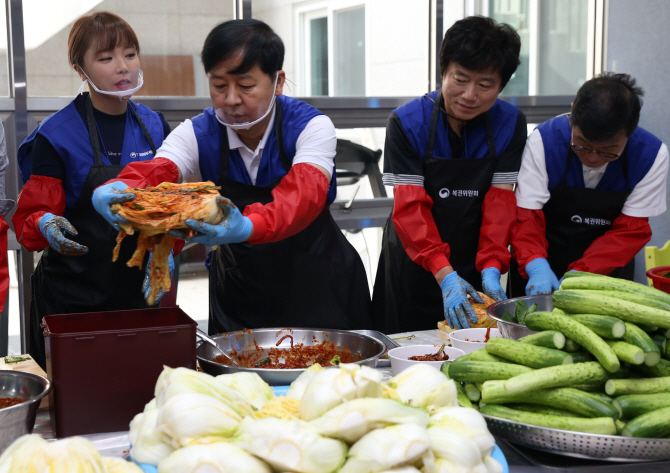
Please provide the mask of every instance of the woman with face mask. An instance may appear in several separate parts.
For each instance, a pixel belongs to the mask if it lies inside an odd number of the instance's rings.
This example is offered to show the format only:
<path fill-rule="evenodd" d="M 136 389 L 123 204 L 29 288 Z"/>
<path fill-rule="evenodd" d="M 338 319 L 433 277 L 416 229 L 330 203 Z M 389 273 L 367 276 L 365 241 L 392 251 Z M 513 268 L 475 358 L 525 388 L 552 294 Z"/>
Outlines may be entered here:
<path fill-rule="evenodd" d="M 261 327 L 301 327 L 363 329 L 370 327 L 370 297 L 365 270 L 359 256 L 340 231 L 329 212 L 329 205 L 335 198 L 335 129 L 330 119 L 305 102 L 282 95 L 285 78 L 283 69 L 284 45 L 275 32 L 263 22 L 249 19 L 228 21 L 215 27 L 206 38 L 201 57 L 209 82 L 212 107 L 176 128 L 150 163 L 132 163 L 115 181 L 97 189 L 93 197 L 94 207 L 113 225 L 118 225 L 119 218 L 110 212 L 110 199 L 119 199 L 114 189 L 141 188 L 161 182 L 156 176 L 170 174 L 170 181 L 179 182 L 193 176 L 198 180 L 211 180 L 221 187 L 218 204 L 228 217 L 221 225 L 210 225 L 192 220 L 185 221 L 198 234 L 186 239 L 214 248 L 210 269 L 210 333 Z"/>
<path fill-rule="evenodd" d="M 138 40 L 131 26 L 118 16 L 107 12 L 98 12 L 78 19 L 70 31 L 68 45 L 69 62 L 83 81 L 77 96 L 69 105 L 43 120 L 19 148 L 18 159 L 24 185 L 19 198 L 17 211 L 12 218 L 19 242 L 29 251 L 44 251 L 32 279 L 31 331 L 30 353 L 40 365 L 45 366 L 44 341 L 40 324 L 45 315 L 146 308 L 142 289 L 145 272 L 125 266 L 136 246 L 136 238 L 124 239 L 117 262 L 111 261 L 117 233 L 91 206 L 91 196 L 94 189 L 117 175 L 128 163 L 151 160 L 171 129 L 162 115 L 130 100 L 143 84 Z M 90 92 L 82 93 L 86 84 Z"/>

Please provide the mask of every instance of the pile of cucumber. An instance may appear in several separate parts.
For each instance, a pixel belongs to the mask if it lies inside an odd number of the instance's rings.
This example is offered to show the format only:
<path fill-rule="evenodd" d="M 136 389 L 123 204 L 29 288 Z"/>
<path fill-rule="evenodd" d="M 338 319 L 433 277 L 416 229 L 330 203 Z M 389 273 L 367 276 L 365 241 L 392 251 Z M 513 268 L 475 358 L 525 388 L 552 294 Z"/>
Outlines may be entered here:
<path fill-rule="evenodd" d="M 490 338 L 485 348 L 443 364 L 441 371 L 456 382 L 459 403 L 463 406 L 477 408 L 484 414 L 540 426 L 596 434 L 651 438 L 670 438 L 670 343 L 670 295 L 641 284 L 595 274 L 573 271 L 566 274 L 560 289 L 553 294 L 554 311 L 529 313 L 524 320 L 526 327 L 538 332 L 515 341 L 502 338 Z"/>

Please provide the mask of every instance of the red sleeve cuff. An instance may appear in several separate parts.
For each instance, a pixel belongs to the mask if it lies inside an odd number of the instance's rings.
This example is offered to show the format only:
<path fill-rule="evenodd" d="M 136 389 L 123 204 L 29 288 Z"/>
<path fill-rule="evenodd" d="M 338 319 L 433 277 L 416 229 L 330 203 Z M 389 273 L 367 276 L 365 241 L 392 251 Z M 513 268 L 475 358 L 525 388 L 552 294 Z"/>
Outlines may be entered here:
<path fill-rule="evenodd" d="M 433 275 L 438 271 L 446 266 L 450 266 L 450 263 L 446 255 L 442 254 L 438 254 L 432 258 L 427 261 L 425 261 L 423 265 L 424 269 L 428 269 Z"/>
<path fill-rule="evenodd" d="M 248 241 L 252 244 L 254 244 L 264 240 L 269 230 L 269 226 L 265 218 L 261 214 L 257 213 L 251 213 L 246 216 L 252 221 L 253 228 L 252 234 Z"/>
<path fill-rule="evenodd" d="M 485 269 L 493 267 L 494 268 L 498 269 L 499 272 L 503 273 L 502 268 L 502 266 L 501 262 L 496 259 L 492 259 L 488 261 L 487 261 L 482 269 L 482 270 Z"/>

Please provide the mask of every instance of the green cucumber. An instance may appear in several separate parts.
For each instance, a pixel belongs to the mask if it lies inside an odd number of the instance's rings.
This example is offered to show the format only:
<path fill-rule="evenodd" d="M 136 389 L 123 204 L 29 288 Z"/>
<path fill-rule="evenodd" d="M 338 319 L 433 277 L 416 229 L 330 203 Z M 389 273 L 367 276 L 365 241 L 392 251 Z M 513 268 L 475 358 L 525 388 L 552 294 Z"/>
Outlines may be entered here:
<path fill-rule="evenodd" d="M 541 405 L 570 411 L 584 417 L 608 417 L 619 418 L 619 412 L 612 404 L 591 393 L 584 392 L 573 388 L 562 388 L 546 389 L 516 394 L 506 394 L 503 381 L 490 381 L 485 383 L 482 392 L 482 402 L 489 404 L 525 403 Z"/>
<path fill-rule="evenodd" d="M 504 381 L 505 391 L 510 394 L 529 392 L 534 390 L 585 384 L 605 383 L 608 378 L 608 374 L 599 362 L 585 362 L 583 363 L 554 366 L 519 375 Z"/>
<path fill-rule="evenodd" d="M 466 362 L 462 363 L 454 363 L 449 366 L 449 371 L 448 376 L 456 381 L 477 383 L 492 380 L 503 380 L 534 370 L 526 366 L 507 363 Z"/>
<path fill-rule="evenodd" d="M 481 393 L 480 391 L 474 384 L 470 383 L 465 383 L 464 386 L 465 393 L 468 398 L 471 402 L 478 402 L 481 398 Z"/>
<path fill-rule="evenodd" d="M 572 412 L 567 410 L 561 409 L 545 406 L 533 404 L 517 403 L 519 404 L 511 404 L 507 407 L 523 411 L 549 415 L 555 415 L 569 417 L 584 417 Z"/>
<path fill-rule="evenodd" d="M 572 388 L 578 389 L 585 392 L 594 393 L 603 392 L 604 390 L 604 385 L 605 381 L 604 381 L 600 383 L 590 384 L 579 384 L 571 385 Z"/>
<path fill-rule="evenodd" d="M 503 338 L 491 338 L 486 344 L 486 350 L 490 353 L 501 357 L 516 363 L 524 365 L 533 368 L 542 368 L 555 365 L 572 364 L 572 357 L 568 354 L 562 351 L 523 343 Z"/>
<path fill-rule="evenodd" d="M 670 407 L 670 393 L 656 393 L 654 394 L 639 394 L 623 395 L 618 397 L 613 401 L 613 405 L 619 409 L 622 419 L 632 419 L 648 412 L 666 407 Z"/>
<path fill-rule="evenodd" d="M 653 366 L 660 361 L 660 350 L 651 337 L 644 331 L 634 324 L 625 322 L 626 331 L 622 340 L 638 347 L 645 353 L 645 365 L 649 366 Z"/>
<path fill-rule="evenodd" d="M 664 359 L 670 359 L 670 344 L 666 344 L 666 348 L 662 355 Z"/>
<path fill-rule="evenodd" d="M 623 361 L 636 365 L 640 365 L 645 362 L 645 354 L 639 347 L 625 342 L 608 340 L 606 342 L 612 349 L 618 358 Z"/>
<path fill-rule="evenodd" d="M 650 334 L 659 330 L 659 327 L 657 326 L 653 326 L 641 324 L 637 323 L 638 327 Z"/>
<path fill-rule="evenodd" d="M 519 343 L 526 343 L 547 348 L 551 348 L 560 350 L 564 348 L 565 344 L 566 338 L 562 333 L 554 330 L 546 330 L 534 334 L 528 335 L 517 340 Z"/>
<path fill-rule="evenodd" d="M 560 314 L 566 314 L 566 312 L 562 310 L 557 308 L 553 308 L 552 311 L 552 312 Z"/>
<path fill-rule="evenodd" d="M 593 392 L 591 394 L 606 402 L 610 404 L 612 404 L 614 400 L 615 399 L 607 395 L 602 392 Z"/>
<path fill-rule="evenodd" d="M 573 358 L 573 363 L 580 363 L 594 360 L 594 358 L 589 352 L 583 351 L 578 351 L 570 354 Z"/>
<path fill-rule="evenodd" d="M 621 300 L 604 294 L 605 291 L 567 290 L 559 290 L 553 293 L 552 299 L 554 306 L 573 313 L 588 313 L 615 316 L 627 322 L 658 326 L 664 328 L 670 328 L 670 312 L 636 303 Z"/>
<path fill-rule="evenodd" d="M 666 338 L 670 338 L 670 329 L 661 329 L 661 334 L 665 336 Z"/>
<path fill-rule="evenodd" d="M 574 353 L 579 351 L 583 349 L 582 348 L 579 344 L 572 340 L 566 337 L 566 341 L 565 345 L 564 350 L 569 353 Z"/>
<path fill-rule="evenodd" d="M 670 377 L 662 377 L 658 378 L 619 379 L 609 379 L 605 384 L 605 392 L 611 396 L 618 396 L 626 394 L 646 394 L 665 393 L 670 392 Z"/>
<path fill-rule="evenodd" d="M 577 277 L 581 277 L 588 276 L 592 277 L 609 278 L 609 277 L 604 275 L 582 271 L 578 271 L 574 270 L 576 271 L 570 271 L 565 273 L 563 277 L 563 282 L 564 282 L 569 279 Z"/>
<path fill-rule="evenodd" d="M 651 366 L 642 366 L 638 368 L 649 376 L 660 377 L 670 377 L 670 361 L 663 359 L 661 359 L 658 364 Z"/>
<path fill-rule="evenodd" d="M 666 293 L 645 285 L 616 278 L 603 279 L 602 277 L 585 277 L 581 278 L 571 278 L 562 282 L 560 290 L 594 290 L 602 292 L 606 292 L 613 297 L 665 310 L 670 310 L 670 295 Z"/>
<path fill-rule="evenodd" d="M 659 349 L 661 354 L 665 354 L 666 353 L 667 345 L 667 339 L 662 335 L 657 335 L 652 335 L 652 339 Z"/>
<path fill-rule="evenodd" d="M 505 359 L 491 354 L 487 352 L 485 348 L 483 348 L 472 352 L 464 357 L 460 357 L 455 360 L 455 362 L 485 362 L 492 363 L 496 362 L 501 363 L 511 363 Z"/>
<path fill-rule="evenodd" d="M 596 358 L 607 371 L 612 372 L 617 372 L 620 368 L 620 363 L 618 357 L 605 341 L 590 329 L 585 326 L 571 317 L 566 315 L 557 314 L 550 312 L 536 312 L 526 316 L 525 323 L 528 328 L 535 331 L 553 329 L 559 330 L 567 337 L 582 346 L 596 357 Z"/>
<path fill-rule="evenodd" d="M 458 404 L 462 407 L 473 407 L 472 403 L 467 396 L 461 382 L 454 382 L 457 392 L 457 400 Z M 456 362 L 446 361 L 441 365 L 440 370 L 447 378 L 451 379 L 449 375 L 449 369 L 451 364 Z"/>
<path fill-rule="evenodd" d="M 665 407 L 660 409 L 654 410 L 641 415 L 633 419 L 626 424 L 622 431 L 622 435 L 628 437 L 655 438 L 659 438 L 667 436 L 670 432 L 670 407 Z"/>
<path fill-rule="evenodd" d="M 624 322 L 615 317 L 592 314 L 569 314 L 570 318 L 584 325 L 602 338 L 618 339 L 624 336 L 625 330 Z"/>
<path fill-rule="evenodd" d="M 483 414 L 506 419 L 517 422 L 552 428 L 556 429 L 604 435 L 612 435 L 616 434 L 616 425 L 613 418 L 609 417 L 595 418 L 576 418 L 541 414 L 521 411 L 497 405 L 487 404 L 479 410 Z"/>
<path fill-rule="evenodd" d="M 625 427 L 625 422 L 622 421 L 616 418 L 615 423 L 617 430 L 617 434 L 620 435 L 621 435 L 622 432 L 624 427 Z"/>

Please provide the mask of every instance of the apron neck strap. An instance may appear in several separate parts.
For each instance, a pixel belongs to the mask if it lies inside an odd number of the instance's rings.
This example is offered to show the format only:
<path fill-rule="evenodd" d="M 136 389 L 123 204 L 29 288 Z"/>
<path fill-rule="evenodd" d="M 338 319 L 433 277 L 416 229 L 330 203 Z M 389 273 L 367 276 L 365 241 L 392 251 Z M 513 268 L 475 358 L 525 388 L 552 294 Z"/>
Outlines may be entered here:
<path fill-rule="evenodd" d="M 425 153 L 425 157 L 433 157 L 433 152 L 437 128 L 437 126 L 439 119 L 440 106 L 443 101 L 442 93 L 438 93 L 436 101 L 435 99 L 432 111 L 427 145 Z"/>
<path fill-rule="evenodd" d="M 85 102 L 87 121 L 87 126 L 94 154 L 95 166 L 102 166 L 102 161 L 100 147 L 100 141 L 92 106 L 90 95 L 87 95 Z M 145 125 L 135 110 L 131 102 L 129 100 L 128 105 L 132 115 L 137 121 L 145 137 L 151 148 L 154 158 L 156 155 L 156 150 L 153 139 Z"/>
<path fill-rule="evenodd" d="M 94 161 L 96 166 L 102 166 L 102 161 L 100 147 L 100 142 L 97 128 L 95 120 L 93 113 L 93 109 L 91 100 L 90 95 L 87 95 L 85 102 L 87 117 L 87 126 L 92 147 L 94 154 Z"/>
<path fill-rule="evenodd" d="M 145 138 L 149 144 L 151 148 L 154 157 L 156 157 L 156 149 L 154 144 L 153 139 L 141 118 L 137 113 L 130 99 L 128 102 L 128 106 L 133 116 L 137 121 L 143 133 Z"/>
<path fill-rule="evenodd" d="M 495 159 L 496 155 L 495 139 L 494 137 L 492 123 L 489 111 L 487 111 L 484 115 L 486 130 L 487 139 L 489 152 L 489 157 Z"/>
<path fill-rule="evenodd" d="M 289 160 L 284 148 L 282 126 L 283 113 L 281 104 L 277 99 L 275 102 L 276 110 L 275 121 L 274 123 L 278 149 L 280 160 L 285 171 L 288 173 L 291 167 L 291 161 Z M 222 132 L 221 147 L 220 178 L 227 177 L 229 168 L 229 154 L 230 150 L 226 127 L 220 124 L 219 125 Z"/>

